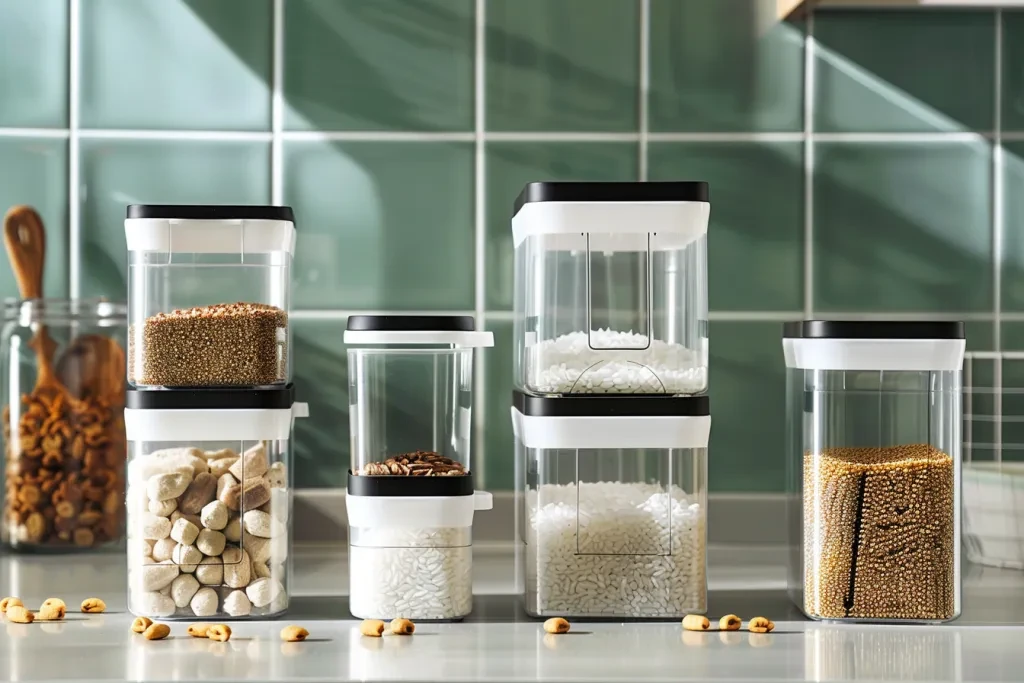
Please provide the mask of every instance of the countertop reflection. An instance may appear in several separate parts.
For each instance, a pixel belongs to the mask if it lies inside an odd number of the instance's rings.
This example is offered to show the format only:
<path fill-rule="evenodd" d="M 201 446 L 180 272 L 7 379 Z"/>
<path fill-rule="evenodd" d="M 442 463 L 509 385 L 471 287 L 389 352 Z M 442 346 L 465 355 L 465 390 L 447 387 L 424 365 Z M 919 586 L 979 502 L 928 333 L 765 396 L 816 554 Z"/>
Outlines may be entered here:
<path fill-rule="evenodd" d="M 147 642 L 129 631 L 131 616 L 126 612 L 124 558 L 116 553 L 81 556 L 7 556 L 0 559 L 0 594 L 21 596 L 31 608 L 50 595 L 63 597 L 72 608 L 87 596 L 105 598 L 109 611 L 101 616 L 70 613 L 64 623 L 5 624 L 0 639 L 0 678 L 13 681 L 194 680 L 410 680 L 433 681 L 585 680 L 842 681 L 1020 681 L 1024 661 L 1024 573 L 969 567 L 965 570 L 964 615 L 951 625 L 909 627 L 825 624 L 802 620 L 785 596 L 781 551 L 770 548 L 714 548 L 710 556 L 711 614 L 769 615 L 777 622 L 772 634 L 683 632 L 677 623 L 574 622 L 571 634 L 550 637 L 522 613 L 515 596 L 513 559 L 507 547 L 476 548 L 474 614 L 463 623 L 419 624 L 415 637 L 363 638 L 347 611 L 347 574 L 344 553 L 337 548 L 304 547 L 296 551 L 296 590 L 289 616 L 274 622 L 232 622 L 234 636 L 227 644 L 185 637 L 185 623 L 173 625 L 171 639 Z M 312 634 L 305 643 L 282 643 L 278 631 L 288 623 L 302 623 Z"/>

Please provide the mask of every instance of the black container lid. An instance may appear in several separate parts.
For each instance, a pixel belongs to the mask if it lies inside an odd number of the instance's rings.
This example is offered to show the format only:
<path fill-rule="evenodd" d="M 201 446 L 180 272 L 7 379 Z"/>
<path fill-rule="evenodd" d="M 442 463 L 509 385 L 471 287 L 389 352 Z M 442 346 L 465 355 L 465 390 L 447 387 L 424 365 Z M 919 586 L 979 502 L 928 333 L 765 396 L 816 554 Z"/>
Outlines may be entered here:
<path fill-rule="evenodd" d="M 709 184 L 704 181 L 674 181 L 670 182 L 531 182 L 526 185 L 514 202 L 513 217 L 525 204 L 542 202 L 709 202 Z"/>
<path fill-rule="evenodd" d="M 126 393 L 126 408 L 133 409 L 168 410 L 183 409 L 201 410 L 234 409 L 291 409 L 294 402 L 294 384 L 289 384 L 280 387 L 252 388 L 177 388 L 141 389 L 128 386 Z"/>
<path fill-rule="evenodd" d="M 288 206 L 206 205 L 167 205 L 136 204 L 127 206 L 127 219 L 169 219 L 192 220 L 262 220 L 295 222 L 292 208 Z"/>
<path fill-rule="evenodd" d="M 469 473 L 464 475 L 442 476 L 358 475 L 354 475 L 350 469 L 348 473 L 347 494 L 355 496 L 373 496 L 418 497 L 436 496 L 441 497 L 474 495 L 473 475 Z"/>
<path fill-rule="evenodd" d="M 513 405 L 522 415 L 553 417 L 602 417 L 625 416 L 631 417 L 702 416 L 710 415 L 710 403 L 708 395 L 682 396 L 617 394 L 583 395 L 552 397 L 535 396 L 518 390 L 513 390 Z"/>
<path fill-rule="evenodd" d="M 353 315 L 348 318 L 346 331 L 373 332 L 419 331 L 440 332 L 475 332 L 475 322 L 473 316 L 425 315 Z"/>
<path fill-rule="evenodd" d="M 867 339 L 920 340 L 965 339 L 965 326 L 963 322 L 955 321 L 846 321 L 807 320 L 783 323 L 783 337 L 797 339 Z"/>

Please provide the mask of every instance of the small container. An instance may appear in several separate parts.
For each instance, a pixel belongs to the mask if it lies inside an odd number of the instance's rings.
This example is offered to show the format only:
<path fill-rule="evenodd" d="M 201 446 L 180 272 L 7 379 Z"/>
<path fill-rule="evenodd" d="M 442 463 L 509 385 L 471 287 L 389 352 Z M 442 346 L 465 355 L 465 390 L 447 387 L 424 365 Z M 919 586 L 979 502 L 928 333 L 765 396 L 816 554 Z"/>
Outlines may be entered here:
<path fill-rule="evenodd" d="M 470 461 L 474 348 L 493 346 L 493 334 L 475 330 L 472 316 L 351 316 L 347 330 L 352 465 L 348 477 L 347 506 L 349 522 L 350 610 L 356 618 L 442 620 L 460 620 L 472 609 L 472 525 L 474 512 L 491 508 L 491 494 L 475 491 Z"/>
<path fill-rule="evenodd" d="M 708 332 L 706 241 L 710 207 L 707 182 L 621 183 L 529 183 L 516 200 L 512 223 L 515 251 L 515 385 L 519 389 L 539 395 L 608 394 L 699 394 L 707 388 Z"/>
<path fill-rule="evenodd" d="M 307 404 L 294 402 L 292 386 L 258 391 L 221 390 L 165 391 L 128 390 L 125 420 L 129 448 L 127 504 L 128 516 L 128 608 L 134 615 L 165 619 L 258 619 L 279 615 L 288 608 L 290 591 L 292 429 L 294 418 L 308 416 Z"/>
<path fill-rule="evenodd" d="M 787 368 L 788 455 L 790 491 L 791 596 L 809 618 L 879 622 L 942 622 L 958 617 L 961 606 L 961 373 L 965 344 L 962 322 L 867 322 L 803 321 L 785 325 L 783 344 Z"/>
<path fill-rule="evenodd" d="M 708 397 L 538 397 L 514 391 L 512 415 L 516 443 L 518 582 L 525 586 L 525 608 L 528 615 L 625 619 L 680 619 L 688 613 L 704 613 L 707 608 L 706 555 L 707 449 L 711 422 Z"/>
<path fill-rule="evenodd" d="M 4 513 L 0 536 L 6 546 L 19 551 L 84 551 L 119 543 L 124 537 L 124 460 L 125 456 L 124 405 L 124 349 L 127 322 L 126 305 L 100 300 L 67 300 L 45 299 L 5 303 L 2 340 L 3 384 L 5 388 L 3 414 L 5 461 Z"/>
<path fill-rule="evenodd" d="M 295 241 L 295 229 L 292 208 L 271 206 L 181 206 L 129 205 L 125 227 L 129 259 L 129 295 L 130 317 L 128 381 L 137 387 L 223 387 L 283 385 L 291 381 L 289 333 L 290 273 Z"/>

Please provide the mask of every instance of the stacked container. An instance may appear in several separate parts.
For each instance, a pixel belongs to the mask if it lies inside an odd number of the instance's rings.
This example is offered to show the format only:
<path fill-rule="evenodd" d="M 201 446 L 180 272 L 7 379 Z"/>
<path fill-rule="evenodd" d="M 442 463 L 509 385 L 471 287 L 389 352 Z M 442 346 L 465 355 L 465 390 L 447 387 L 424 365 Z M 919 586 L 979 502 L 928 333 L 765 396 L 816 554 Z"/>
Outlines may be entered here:
<path fill-rule="evenodd" d="M 516 201 L 512 223 L 515 248 L 515 386 L 512 414 L 516 443 L 518 559 L 527 612 L 536 617 L 674 618 L 706 610 L 706 527 L 707 453 L 710 419 L 707 385 L 707 299 L 706 236 L 710 207 L 706 182 L 667 183 L 530 183 Z"/>
<path fill-rule="evenodd" d="M 472 423 L 474 349 L 494 346 L 491 332 L 476 331 L 472 316 L 380 316 L 350 316 L 345 335 L 348 352 L 351 460 L 346 499 L 349 522 L 350 610 L 358 618 L 390 619 L 400 617 L 424 620 L 454 620 L 464 618 L 472 609 L 472 524 L 475 511 L 491 509 L 491 494 L 475 491 L 470 454 Z"/>
<path fill-rule="evenodd" d="M 125 226 L 129 257 L 129 316 L 128 383 L 125 418 L 128 452 L 128 472 L 129 608 L 135 615 L 165 618 L 259 618 L 280 614 L 288 608 L 290 585 L 291 436 L 294 418 L 307 415 L 306 404 L 295 402 L 291 382 L 289 309 L 290 271 L 295 239 L 294 217 L 289 207 L 129 206 Z"/>
<path fill-rule="evenodd" d="M 965 350 L 964 324 L 952 322 L 872 322 L 804 321 L 785 325 L 783 344 L 787 368 L 788 460 L 790 467 L 791 592 L 797 605 L 812 619 L 880 622 L 940 622 L 956 618 L 960 612 L 961 477 L 961 369 Z"/>

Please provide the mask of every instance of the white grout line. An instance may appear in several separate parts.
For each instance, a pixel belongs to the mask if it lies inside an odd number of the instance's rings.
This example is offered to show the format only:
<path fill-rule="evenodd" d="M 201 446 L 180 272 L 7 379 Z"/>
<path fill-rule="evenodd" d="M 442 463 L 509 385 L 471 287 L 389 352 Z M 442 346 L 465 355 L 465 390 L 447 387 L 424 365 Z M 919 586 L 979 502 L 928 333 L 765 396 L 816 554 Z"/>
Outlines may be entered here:
<path fill-rule="evenodd" d="M 355 309 L 298 309 L 289 312 L 289 318 L 293 320 L 327 321 L 338 320 L 344 320 L 353 315 L 429 315 L 452 316 L 475 316 L 475 310 L 377 310 Z"/>
<path fill-rule="evenodd" d="M 273 6 L 272 65 L 271 126 L 272 130 L 271 149 L 271 202 L 275 205 L 284 205 L 283 149 L 281 134 L 283 127 L 283 79 L 284 75 L 283 62 L 284 38 L 284 0 L 274 0 Z"/>
<path fill-rule="evenodd" d="M 803 311 L 713 311 L 708 314 L 709 321 L 724 322 L 785 322 L 799 320 L 804 317 Z"/>
<path fill-rule="evenodd" d="M 806 136 L 804 132 L 738 132 L 716 133 L 702 132 L 698 133 L 682 132 L 647 132 L 647 139 L 651 142 L 687 142 L 698 143 L 703 142 L 726 143 L 779 142 L 799 142 L 804 140 Z"/>
<path fill-rule="evenodd" d="M 77 135 L 82 139 L 115 140 L 138 140 L 197 141 L 230 142 L 238 141 L 271 142 L 273 133 L 262 131 L 203 131 L 173 130 L 129 130 L 107 129 L 80 129 Z"/>
<path fill-rule="evenodd" d="M 281 133 L 282 140 L 300 142 L 368 141 L 381 142 L 475 142 L 477 137 L 475 132 L 455 132 L 451 133 L 425 132 L 367 131 L 285 131 Z"/>
<path fill-rule="evenodd" d="M 640 0 L 639 73 L 639 91 L 638 114 L 639 123 L 638 154 L 639 181 L 648 181 L 649 169 L 649 103 L 650 69 L 650 0 Z"/>
<path fill-rule="evenodd" d="M 36 138 L 65 139 L 69 137 L 70 133 L 70 129 L 32 128 L 6 128 L 0 127 L 0 138 Z"/>
<path fill-rule="evenodd" d="M 867 144 L 924 143 L 982 142 L 992 138 L 994 134 L 990 132 L 970 132 L 957 131 L 953 132 L 899 132 L 885 133 L 881 132 L 861 133 L 812 133 L 808 136 L 815 142 L 862 143 Z"/>
<path fill-rule="evenodd" d="M 475 240 L 474 263 L 475 286 L 474 293 L 474 312 L 477 329 L 484 329 L 486 301 L 486 235 L 487 229 L 486 196 L 485 135 L 486 105 L 486 0 L 475 0 L 474 107 L 474 132 L 473 137 L 475 157 L 474 170 L 474 228 Z M 486 486 L 485 402 L 486 384 L 484 354 L 477 352 L 474 356 L 475 389 L 474 393 L 472 427 L 475 452 L 471 454 L 475 481 L 483 490 Z"/>
<path fill-rule="evenodd" d="M 993 264 L 993 344 L 996 351 L 1002 350 L 1001 329 L 1002 325 L 1001 303 L 1004 226 L 1003 213 L 1004 190 L 1003 183 L 1002 118 L 1001 112 L 1003 93 L 1002 63 L 1003 57 L 1003 10 L 997 9 L 995 17 L 994 58 L 995 62 L 995 88 L 994 105 L 995 135 L 992 165 L 993 176 L 992 180 Z M 1002 425 L 1003 403 L 1002 399 L 1003 385 L 1002 358 L 995 360 L 995 399 L 994 404 L 996 421 L 994 429 L 995 449 L 995 461 L 1002 461 L 1003 440 Z"/>
<path fill-rule="evenodd" d="M 867 321 L 889 320 L 904 321 L 951 320 L 973 322 L 992 322 L 993 312 L 945 312 L 923 311 L 882 313 L 878 312 L 816 311 L 817 317 L 836 320 Z M 728 322 L 783 322 L 801 319 L 804 315 L 802 310 L 783 311 L 709 311 L 709 320 Z M 514 321 L 514 312 L 510 310 L 486 310 L 487 321 L 510 322 Z M 1024 321 L 1024 313 L 1003 313 L 1003 321 Z M 407 311 L 404 313 L 421 313 L 417 311 Z M 430 314 L 430 311 L 423 311 L 422 314 Z"/>
<path fill-rule="evenodd" d="M 637 142 L 641 139 L 639 132 L 580 132 L 558 131 L 536 132 L 492 132 L 488 131 L 484 135 L 485 140 L 489 142 Z"/>
<path fill-rule="evenodd" d="M 68 140 L 68 263 L 69 295 L 72 299 L 80 297 L 81 283 L 82 257 L 80 187 L 80 152 L 79 137 L 80 115 L 80 93 L 81 71 L 80 67 L 81 45 L 80 19 L 81 13 L 80 0 L 69 0 L 69 82 L 68 101 L 69 123 Z"/>
<path fill-rule="evenodd" d="M 813 254 L 814 212 L 814 142 L 812 138 L 814 109 L 815 51 L 813 34 L 814 22 L 814 13 L 812 9 L 807 18 L 804 46 L 804 86 L 803 90 L 804 104 L 803 112 L 804 116 L 804 181 L 803 185 L 804 251 L 803 271 L 804 277 L 804 306 L 803 315 L 805 319 L 814 319 L 814 258 Z"/>

